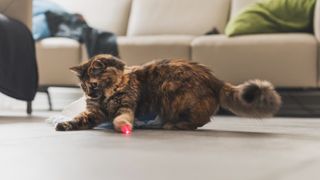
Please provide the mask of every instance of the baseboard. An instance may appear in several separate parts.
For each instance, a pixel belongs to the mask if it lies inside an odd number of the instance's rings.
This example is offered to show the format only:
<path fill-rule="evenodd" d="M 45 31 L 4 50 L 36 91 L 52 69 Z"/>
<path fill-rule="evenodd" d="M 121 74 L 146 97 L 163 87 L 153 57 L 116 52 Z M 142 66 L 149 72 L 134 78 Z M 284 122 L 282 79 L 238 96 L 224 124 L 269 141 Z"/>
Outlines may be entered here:
<path fill-rule="evenodd" d="M 282 98 L 283 103 L 281 108 L 278 114 L 278 116 L 287 116 L 308 117 L 320 117 L 320 89 L 298 89 L 296 90 L 278 90 Z"/>
<path fill-rule="evenodd" d="M 282 98 L 282 102 L 283 102 L 280 110 L 276 115 L 276 116 L 287 117 L 320 117 L 320 89 L 279 89 L 276 91 L 278 91 Z M 223 115 L 233 115 L 230 112 L 223 109 L 221 109 L 218 113 L 218 114 Z"/>

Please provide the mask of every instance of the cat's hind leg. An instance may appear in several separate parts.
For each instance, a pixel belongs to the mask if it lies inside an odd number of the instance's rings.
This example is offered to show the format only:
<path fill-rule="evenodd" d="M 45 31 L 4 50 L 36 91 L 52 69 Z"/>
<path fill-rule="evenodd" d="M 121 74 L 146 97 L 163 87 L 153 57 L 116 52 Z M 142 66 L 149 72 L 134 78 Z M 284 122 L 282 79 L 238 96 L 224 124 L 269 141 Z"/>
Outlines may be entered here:
<path fill-rule="evenodd" d="M 175 124 L 171 122 L 165 122 L 162 126 L 163 129 L 168 130 L 177 130 L 177 128 Z"/>
<path fill-rule="evenodd" d="M 180 130 L 194 130 L 210 122 L 210 117 L 217 111 L 218 107 L 218 103 L 214 98 L 210 97 L 211 98 L 206 98 L 198 99 L 197 101 L 189 102 L 184 102 L 183 104 L 174 102 L 173 100 L 173 103 L 178 105 L 178 107 L 174 107 L 176 111 L 173 112 L 177 113 L 174 118 L 175 119 L 170 119 L 165 123 L 163 127 L 164 129 L 173 130 L 177 129 Z"/>
<path fill-rule="evenodd" d="M 214 98 L 210 97 L 211 98 L 204 98 L 200 100 L 192 106 L 184 113 L 183 114 L 183 111 L 180 117 L 181 119 L 176 123 L 176 127 L 179 129 L 184 130 L 193 130 L 203 126 L 209 122 L 210 122 L 210 117 L 217 111 L 219 107 L 218 103 Z"/>

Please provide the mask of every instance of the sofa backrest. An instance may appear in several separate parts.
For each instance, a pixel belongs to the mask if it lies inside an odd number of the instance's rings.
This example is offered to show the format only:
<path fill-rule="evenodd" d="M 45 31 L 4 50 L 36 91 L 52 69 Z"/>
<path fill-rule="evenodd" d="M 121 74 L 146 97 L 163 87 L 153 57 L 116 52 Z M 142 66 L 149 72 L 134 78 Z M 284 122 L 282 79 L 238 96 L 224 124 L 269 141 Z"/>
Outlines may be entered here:
<path fill-rule="evenodd" d="M 80 13 L 84 16 L 87 22 L 92 26 L 99 29 L 113 32 L 118 35 L 125 35 L 126 33 L 129 15 L 130 10 L 131 6 L 131 0 L 51 0 L 65 8 L 71 12 Z"/>
<path fill-rule="evenodd" d="M 130 16 L 127 35 L 131 36 L 146 35 L 171 34 L 202 35 L 216 27 L 221 32 L 223 32 L 229 15 L 230 0 L 133 0 Z"/>
<path fill-rule="evenodd" d="M 113 32 L 118 35 L 127 35 L 131 36 L 148 35 L 171 34 L 198 35 L 202 35 L 216 27 L 222 34 L 223 32 L 229 17 L 233 17 L 246 6 L 258 0 L 51 0 L 62 6 L 71 12 L 75 12 L 83 14 L 85 18 L 90 25 L 99 29 Z"/>
<path fill-rule="evenodd" d="M 247 6 L 257 1 L 260 1 L 258 0 L 232 0 L 231 10 L 230 15 L 230 17 L 234 17 L 238 13 Z"/>

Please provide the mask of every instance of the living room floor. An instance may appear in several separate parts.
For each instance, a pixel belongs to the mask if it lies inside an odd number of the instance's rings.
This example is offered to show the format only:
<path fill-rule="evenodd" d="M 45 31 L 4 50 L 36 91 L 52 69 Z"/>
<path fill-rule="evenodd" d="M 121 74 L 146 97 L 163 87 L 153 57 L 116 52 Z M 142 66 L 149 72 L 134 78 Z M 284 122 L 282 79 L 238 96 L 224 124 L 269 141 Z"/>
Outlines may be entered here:
<path fill-rule="evenodd" d="M 111 130 L 95 130 L 68 132 L 56 132 L 51 124 L 45 122 L 46 118 L 59 112 L 38 111 L 34 112 L 33 116 L 27 117 L 23 111 L 15 112 L 9 111 L 0 113 L 0 179 L 5 180 L 73 180 L 98 180 L 102 179 L 121 180 L 127 179 L 136 180 L 196 179 L 209 180 L 286 180 L 319 179 L 320 159 L 320 120 L 315 118 L 277 118 L 261 120 L 224 116 L 215 117 L 212 122 L 199 130 L 193 131 L 136 130 L 129 136 L 115 133 Z"/>

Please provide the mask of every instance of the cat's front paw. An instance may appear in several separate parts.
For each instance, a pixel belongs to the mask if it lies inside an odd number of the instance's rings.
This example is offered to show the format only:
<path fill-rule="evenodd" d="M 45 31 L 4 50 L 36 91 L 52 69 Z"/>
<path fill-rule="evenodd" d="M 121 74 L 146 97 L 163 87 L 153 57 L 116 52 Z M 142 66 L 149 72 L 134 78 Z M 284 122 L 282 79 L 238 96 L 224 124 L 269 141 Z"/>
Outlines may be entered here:
<path fill-rule="evenodd" d="M 113 120 L 114 129 L 118 132 L 123 132 L 124 134 L 123 130 L 124 132 L 123 128 L 125 128 L 129 130 L 130 132 L 132 129 L 132 123 L 126 119 L 124 118 L 117 118 Z"/>
<path fill-rule="evenodd" d="M 57 123 L 55 127 L 55 130 L 58 131 L 67 131 L 74 130 L 74 129 L 71 123 L 67 122 L 60 122 L 62 123 Z"/>

